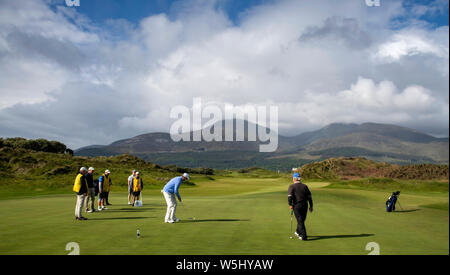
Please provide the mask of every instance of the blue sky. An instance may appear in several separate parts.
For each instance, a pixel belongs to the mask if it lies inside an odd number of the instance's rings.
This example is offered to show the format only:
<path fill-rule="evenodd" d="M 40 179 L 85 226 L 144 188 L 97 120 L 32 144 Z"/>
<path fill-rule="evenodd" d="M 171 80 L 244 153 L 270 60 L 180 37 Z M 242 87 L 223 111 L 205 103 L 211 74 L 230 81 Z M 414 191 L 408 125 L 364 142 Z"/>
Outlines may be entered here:
<path fill-rule="evenodd" d="M 177 12 L 177 6 L 184 1 L 174 0 L 81 0 L 81 7 L 76 7 L 77 11 L 85 15 L 97 24 L 102 25 L 107 19 L 124 19 L 136 25 L 142 19 L 149 16 L 157 14 L 164 13 L 170 16 Z M 275 0 L 220 0 L 216 2 L 216 8 L 225 12 L 231 21 L 235 24 L 239 24 L 240 14 L 250 9 L 255 6 L 278 2 Z M 449 10 L 448 1 L 438 1 L 443 10 L 425 14 L 419 18 L 432 24 L 436 27 L 449 25 Z M 419 5 L 428 6 L 435 5 L 436 0 L 403 0 L 403 6 L 409 10 L 415 6 Z M 381 4 L 383 5 L 383 0 L 381 0 Z M 206 0 L 205 3 L 210 2 Z"/>
<path fill-rule="evenodd" d="M 132 23 L 136 24 L 142 19 L 149 16 L 162 13 L 169 15 L 169 17 L 175 13 L 179 5 L 187 1 L 171 0 L 81 0 L 80 3 L 81 3 L 80 7 L 76 7 L 77 11 L 89 17 L 94 23 L 101 24 L 109 19 L 125 19 Z M 216 1 L 215 8 L 220 9 L 225 12 L 231 21 L 237 25 L 239 22 L 239 15 L 254 6 L 266 4 L 274 2 L 274 0 L 221 0 Z M 206 0 L 205 3 L 212 2 L 207 0 Z"/>

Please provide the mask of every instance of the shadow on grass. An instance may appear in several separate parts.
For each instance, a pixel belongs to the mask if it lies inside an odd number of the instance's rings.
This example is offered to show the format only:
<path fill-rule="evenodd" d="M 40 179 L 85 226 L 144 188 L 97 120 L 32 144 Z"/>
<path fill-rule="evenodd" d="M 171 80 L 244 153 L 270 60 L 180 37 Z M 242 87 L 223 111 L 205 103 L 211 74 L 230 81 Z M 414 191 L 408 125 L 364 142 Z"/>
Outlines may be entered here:
<path fill-rule="evenodd" d="M 88 220 L 125 220 L 142 219 L 147 219 L 152 217 L 112 217 L 110 218 L 88 218 Z"/>
<path fill-rule="evenodd" d="M 182 223 L 189 223 L 206 222 L 230 222 L 245 221 L 249 221 L 249 219 L 194 219 L 190 218 L 188 219 L 179 221 Z"/>
<path fill-rule="evenodd" d="M 348 238 L 366 237 L 374 236 L 376 234 L 359 234 L 357 235 L 333 235 L 315 236 L 308 236 L 308 241 L 311 241 L 323 239 Z"/>
<path fill-rule="evenodd" d="M 103 211 L 106 212 L 142 212 L 157 209 L 155 208 L 144 208 L 138 207 L 140 208 L 130 208 L 114 209 L 110 209 Z"/>
<path fill-rule="evenodd" d="M 419 209 L 412 209 L 408 210 L 396 210 L 391 213 L 400 213 L 415 212 L 421 210 Z"/>

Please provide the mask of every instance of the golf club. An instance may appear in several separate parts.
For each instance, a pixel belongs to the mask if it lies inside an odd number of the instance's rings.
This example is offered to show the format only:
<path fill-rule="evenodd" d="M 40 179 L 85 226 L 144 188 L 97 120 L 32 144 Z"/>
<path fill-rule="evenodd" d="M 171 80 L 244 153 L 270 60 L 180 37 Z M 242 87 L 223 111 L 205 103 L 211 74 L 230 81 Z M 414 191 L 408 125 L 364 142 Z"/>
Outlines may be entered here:
<path fill-rule="evenodd" d="M 398 199 L 397 198 L 397 202 L 400 207 L 400 208 L 403 212 L 403 209 Z"/>
<path fill-rule="evenodd" d="M 290 234 L 290 239 L 293 239 L 294 238 L 292 234 L 292 230 L 293 216 L 293 210 L 291 210 L 290 213 L 290 231 L 289 236 Z"/>

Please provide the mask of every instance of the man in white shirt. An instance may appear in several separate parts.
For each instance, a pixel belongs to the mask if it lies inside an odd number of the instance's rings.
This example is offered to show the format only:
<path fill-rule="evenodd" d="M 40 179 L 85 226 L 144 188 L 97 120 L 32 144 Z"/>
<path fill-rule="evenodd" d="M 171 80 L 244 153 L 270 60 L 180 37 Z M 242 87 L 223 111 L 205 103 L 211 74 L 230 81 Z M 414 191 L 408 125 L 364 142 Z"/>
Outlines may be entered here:
<path fill-rule="evenodd" d="M 131 175 L 128 178 L 128 205 L 131 205 L 131 201 L 130 201 L 132 197 L 133 191 L 133 180 L 136 175 L 136 170 L 133 170 Z"/>

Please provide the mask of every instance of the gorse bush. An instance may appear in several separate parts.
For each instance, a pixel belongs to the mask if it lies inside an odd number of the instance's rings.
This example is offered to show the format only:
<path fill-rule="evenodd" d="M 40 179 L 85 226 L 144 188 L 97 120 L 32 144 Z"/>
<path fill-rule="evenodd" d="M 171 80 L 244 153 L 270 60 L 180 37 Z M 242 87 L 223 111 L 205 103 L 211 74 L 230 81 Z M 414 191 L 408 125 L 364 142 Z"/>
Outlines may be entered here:
<path fill-rule="evenodd" d="M 56 153 L 65 153 L 73 150 L 68 149 L 66 145 L 60 142 L 56 141 L 50 141 L 43 139 L 29 140 L 22 138 L 10 138 L 4 139 L 0 138 L 0 148 L 9 147 L 15 149 L 21 149 L 37 151 L 41 152 Z"/>
<path fill-rule="evenodd" d="M 445 180 L 449 178 L 449 166 L 447 165 L 430 164 L 408 165 L 397 165 L 372 161 L 365 158 L 349 157 L 343 157 L 339 158 L 333 158 L 318 162 L 307 164 L 301 167 L 299 171 L 304 179 L 348 180 L 362 178 L 385 178 L 400 179 L 431 180 Z"/>

